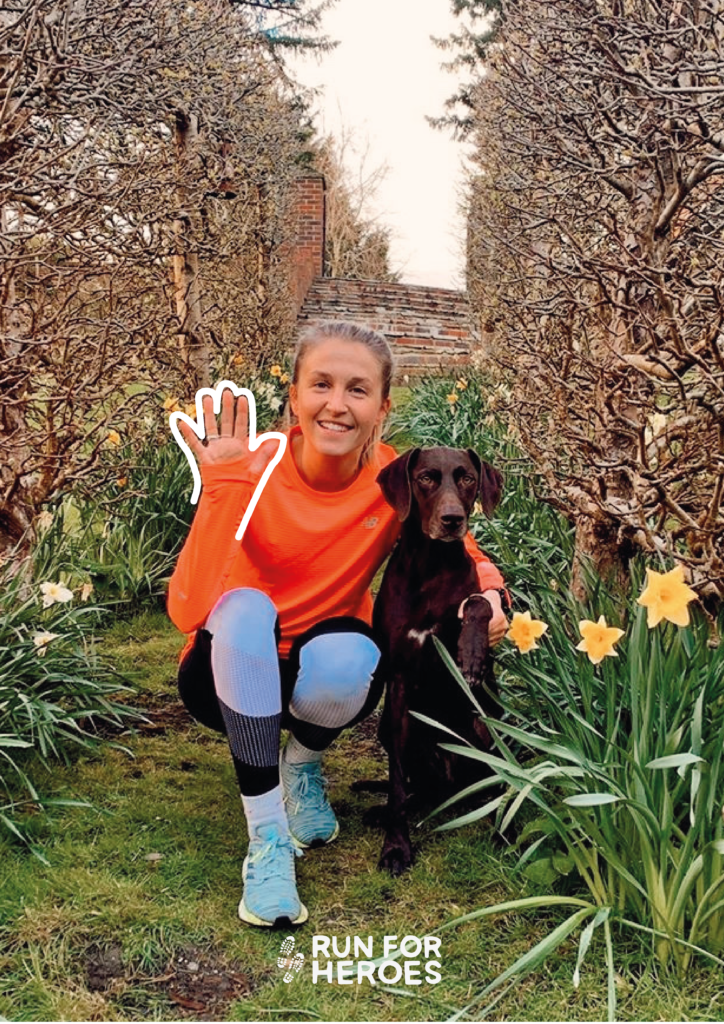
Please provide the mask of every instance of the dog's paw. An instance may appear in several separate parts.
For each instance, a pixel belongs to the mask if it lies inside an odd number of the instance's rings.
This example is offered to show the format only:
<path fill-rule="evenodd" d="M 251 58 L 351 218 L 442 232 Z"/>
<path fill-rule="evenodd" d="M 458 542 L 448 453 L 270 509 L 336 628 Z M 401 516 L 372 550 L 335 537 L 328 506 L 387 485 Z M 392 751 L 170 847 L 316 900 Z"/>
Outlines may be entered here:
<path fill-rule="evenodd" d="M 379 869 L 388 871 L 393 877 L 398 877 L 410 868 L 413 862 L 413 857 L 410 843 L 390 843 L 386 842 L 379 861 Z"/>

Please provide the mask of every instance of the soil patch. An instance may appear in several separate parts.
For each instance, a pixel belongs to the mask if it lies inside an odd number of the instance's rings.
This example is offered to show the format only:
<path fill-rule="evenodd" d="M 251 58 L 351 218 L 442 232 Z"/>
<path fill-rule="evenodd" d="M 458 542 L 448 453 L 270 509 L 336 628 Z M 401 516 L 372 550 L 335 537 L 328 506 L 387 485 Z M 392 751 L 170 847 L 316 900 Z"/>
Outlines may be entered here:
<path fill-rule="evenodd" d="M 179 698 L 170 696 L 144 693 L 136 693 L 127 700 L 134 711 L 139 712 L 141 717 L 117 723 L 109 721 L 95 721 L 92 726 L 93 734 L 105 739 L 114 739 L 121 735 L 127 735 L 130 730 L 145 735 L 162 735 L 169 731 L 175 733 L 192 727 L 194 721 Z"/>
<path fill-rule="evenodd" d="M 170 1001 L 177 1007 L 177 1017 L 213 1021 L 226 1019 L 225 1010 L 229 1003 L 250 994 L 253 987 L 252 980 L 239 963 L 227 962 L 208 950 L 203 951 L 190 947 L 179 952 L 170 962 L 164 976 L 156 981 L 166 992 Z"/>
<path fill-rule="evenodd" d="M 106 948 L 92 947 L 88 954 L 85 972 L 86 984 L 89 991 L 94 992 L 104 992 L 113 987 L 113 982 L 126 976 L 122 960 L 122 949 L 118 944 Z"/>
<path fill-rule="evenodd" d="M 227 961 L 212 950 L 187 947 L 179 950 L 160 973 L 150 977 L 123 966 L 122 949 L 118 944 L 105 948 L 92 947 L 87 956 L 85 974 L 88 991 L 101 992 L 111 998 L 120 997 L 124 1003 L 130 999 L 140 1008 L 138 997 L 144 990 L 162 992 L 174 1007 L 172 1019 L 214 1021 L 227 1020 L 226 1009 L 232 1001 L 249 995 L 254 987 L 253 980 L 240 963 Z"/>
<path fill-rule="evenodd" d="M 369 716 L 351 729 L 350 736 L 354 739 L 357 749 L 362 749 L 365 753 L 378 755 L 385 762 L 387 755 L 377 739 L 381 710 L 377 709 Z"/>
<path fill-rule="evenodd" d="M 135 701 L 136 706 L 143 714 L 147 721 L 141 721 L 133 727 L 143 734 L 162 734 L 168 731 L 175 732 L 186 729 L 195 724 L 193 719 L 179 698 L 143 694 L 139 694 Z"/>

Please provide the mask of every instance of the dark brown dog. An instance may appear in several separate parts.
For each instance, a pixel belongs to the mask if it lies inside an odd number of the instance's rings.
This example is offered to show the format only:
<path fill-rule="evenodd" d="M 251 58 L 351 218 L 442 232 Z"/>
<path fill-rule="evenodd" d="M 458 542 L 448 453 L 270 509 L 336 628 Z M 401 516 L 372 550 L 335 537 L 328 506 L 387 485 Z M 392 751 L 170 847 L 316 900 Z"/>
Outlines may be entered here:
<path fill-rule="evenodd" d="M 410 866 L 412 858 L 406 807 L 412 794 L 436 795 L 462 788 L 475 778 L 475 761 L 441 750 L 438 742 L 452 737 L 410 715 L 412 709 L 446 726 L 473 745 L 491 747 L 489 732 L 440 658 L 431 637 L 436 635 L 455 660 L 483 708 L 493 711 L 495 686 L 488 643 L 488 626 L 493 609 L 482 596 L 466 602 L 462 621 L 457 613 L 464 598 L 481 590 L 474 561 L 463 547 L 470 513 L 478 495 L 486 515 L 490 516 L 501 498 L 502 476 L 473 452 L 441 447 L 423 450 L 415 448 L 386 466 L 377 478 L 385 498 L 397 512 L 403 525 L 399 540 L 389 560 L 374 607 L 373 626 L 383 649 L 387 684 L 379 738 L 389 755 L 389 796 L 386 816 L 387 832 L 379 865 L 397 876 Z"/>

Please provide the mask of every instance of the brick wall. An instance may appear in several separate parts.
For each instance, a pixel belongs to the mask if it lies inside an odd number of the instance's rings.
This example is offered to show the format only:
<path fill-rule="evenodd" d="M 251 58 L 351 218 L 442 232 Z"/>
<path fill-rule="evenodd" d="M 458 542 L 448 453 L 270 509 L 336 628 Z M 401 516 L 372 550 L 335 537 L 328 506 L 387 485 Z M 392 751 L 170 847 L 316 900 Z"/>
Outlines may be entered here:
<path fill-rule="evenodd" d="M 313 280 L 324 274 L 325 215 L 325 182 L 323 176 L 317 174 L 298 178 L 296 190 L 295 213 L 297 228 L 292 270 L 292 291 L 297 311 L 299 311 Z"/>
<path fill-rule="evenodd" d="M 434 372 L 455 372 L 469 362 L 472 348 L 479 339 L 472 325 L 466 293 L 447 289 L 383 282 L 324 278 L 325 209 L 325 182 L 321 175 L 312 174 L 298 178 L 295 204 L 296 242 L 292 256 L 292 292 L 299 328 L 317 321 L 332 319 L 358 321 L 369 325 L 386 335 L 395 353 L 397 377 Z"/>
<path fill-rule="evenodd" d="M 469 307 L 465 293 L 448 289 L 373 281 L 357 281 L 341 279 L 317 278 L 310 287 L 298 317 L 299 327 L 326 319 L 352 320 L 365 323 L 385 334 L 395 354 L 398 377 L 433 372 L 454 372 L 469 362 L 472 349 L 478 340 L 472 325 Z"/>

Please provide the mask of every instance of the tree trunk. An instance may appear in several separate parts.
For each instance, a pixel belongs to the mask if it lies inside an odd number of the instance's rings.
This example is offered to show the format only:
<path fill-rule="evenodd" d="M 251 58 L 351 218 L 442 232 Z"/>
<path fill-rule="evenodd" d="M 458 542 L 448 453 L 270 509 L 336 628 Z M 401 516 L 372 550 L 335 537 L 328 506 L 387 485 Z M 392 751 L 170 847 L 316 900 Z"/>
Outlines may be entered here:
<path fill-rule="evenodd" d="M 210 353 L 203 326 L 198 254 L 195 250 L 194 240 L 199 227 L 199 214 L 189 208 L 189 197 L 186 176 L 195 159 L 194 152 L 198 131 L 198 119 L 196 115 L 177 110 L 175 121 L 175 133 L 179 175 L 179 216 L 174 222 L 174 231 L 176 238 L 176 254 L 173 261 L 176 307 L 180 328 L 178 337 L 183 359 L 188 369 L 195 389 L 210 385 Z"/>
<path fill-rule="evenodd" d="M 610 520 L 581 515 L 576 520 L 575 547 L 571 578 L 571 591 L 578 600 L 585 602 L 590 597 L 592 574 L 600 579 L 606 589 L 616 595 L 626 596 L 630 589 L 629 563 L 632 552 L 629 542 L 621 541 L 616 524 Z"/>

